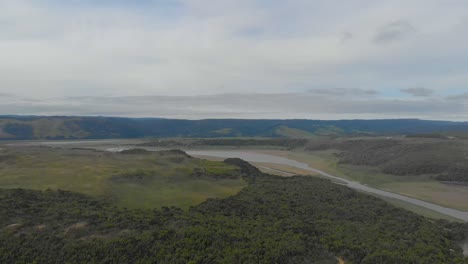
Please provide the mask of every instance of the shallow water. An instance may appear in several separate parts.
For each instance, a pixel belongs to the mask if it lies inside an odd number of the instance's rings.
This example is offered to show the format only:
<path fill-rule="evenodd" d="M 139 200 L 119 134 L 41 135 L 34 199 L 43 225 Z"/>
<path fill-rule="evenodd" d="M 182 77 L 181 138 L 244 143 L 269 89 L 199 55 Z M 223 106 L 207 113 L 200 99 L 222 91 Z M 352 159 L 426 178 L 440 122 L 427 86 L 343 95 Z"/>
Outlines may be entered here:
<path fill-rule="evenodd" d="M 468 256 L 468 241 L 466 242 L 463 244 L 462 243 L 463 254 L 466 256 Z"/>
<path fill-rule="evenodd" d="M 189 155 L 196 156 L 207 156 L 223 158 L 240 158 L 246 161 L 253 162 L 269 163 L 287 165 L 316 173 L 354 189 L 383 196 L 400 200 L 419 206 L 462 220 L 468 222 L 468 212 L 466 212 L 438 205 L 402 195 L 381 190 L 364 185 L 357 182 L 341 178 L 311 167 L 305 163 L 277 156 L 246 151 L 212 150 L 185 150 Z M 71 148 L 76 147 L 87 147 L 114 152 L 118 152 L 127 149 L 136 148 L 135 141 L 129 140 L 95 140 L 93 141 L 43 141 L 13 142 L 8 145 L 45 145 L 55 147 Z M 138 148 L 144 148 L 151 151 L 155 151 L 165 149 L 156 147 L 142 147 L 138 146 Z M 465 252 L 468 252 L 468 243 L 464 245 Z"/>

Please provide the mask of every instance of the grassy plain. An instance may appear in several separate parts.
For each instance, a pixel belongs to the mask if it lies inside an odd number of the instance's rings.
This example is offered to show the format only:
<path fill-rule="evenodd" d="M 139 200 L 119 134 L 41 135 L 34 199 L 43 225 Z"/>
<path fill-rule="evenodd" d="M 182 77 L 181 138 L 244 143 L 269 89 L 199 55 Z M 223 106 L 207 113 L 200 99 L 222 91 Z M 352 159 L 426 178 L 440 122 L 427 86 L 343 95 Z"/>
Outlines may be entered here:
<path fill-rule="evenodd" d="M 44 147 L 16 147 L 0 149 L 0 188 L 20 188 L 40 190 L 51 189 L 58 189 L 72 191 L 112 200 L 119 206 L 134 208 L 155 208 L 163 206 L 175 206 L 186 208 L 204 201 L 208 198 L 225 197 L 236 193 L 247 185 L 239 176 L 235 176 L 236 167 L 219 162 L 196 159 L 177 152 L 163 152 L 136 154 L 124 154 L 81 149 L 64 149 Z M 195 169 L 202 172 L 196 177 L 192 176 Z"/>
<path fill-rule="evenodd" d="M 242 150 L 284 157 L 306 163 L 312 167 L 346 179 L 357 181 L 363 184 L 437 204 L 444 206 L 461 210 L 468 211 L 468 186 L 454 185 L 445 184 L 435 180 L 430 175 L 410 176 L 401 176 L 382 173 L 377 168 L 368 166 L 360 166 L 341 164 L 338 163 L 339 159 L 335 154 L 339 152 L 335 150 L 314 151 L 292 150 L 287 150 L 284 148 L 266 148 L 245 147 L 243 148 L 235 148 L 236 151 Z M 289 173 L 307 175 L 311 175 L 309 171 L 302 170 L 285 165 L 262 163 L 255 163 L 255 165 L 261 168 L 264 172 L 274 174 L 285 176 L 290 176 Z M 388 199 L 387 201 L 397 206 L 407 209 L 425 216 L 438 219 L 440 218 L 454 220 L 446 216 L 427 209 L 392 199 Z M 233 149 L 230 147 L 218 147 L 226 150 Z M 261 167 L 266 167 L 274 169 L 279 171 L 273 171 Z"/>
<path fill-rule="evenodd" d="M 465 211 L 468 211 L 468 186 L 447 184 L 434 180 L 431 175 L 409 176 L 402 176 L 386 174 L 381 172 L 376 168 L 367 166 L 356 166 L 352 165 L 338 164 L 338 158 L 333 154 L 337 152 L 332 150 L 307 152 L 303 151 L 267 150 L 256 150 L 257 152 L 262 153 L 280 156 L 309 164 L 312 167 L 322 170 L 334 175 L 359 182 L 370 186 L 437 204 Z"/>
<path fill-rule="evenodd" d="M 210 198 L 216 198 L 227 197 L 235 194 L 247 185 L 242 179 L 225 179 L 216 181 L 205 179 L 176 181 L 178 182 L 162 179 L 152 181 L 149 185 L 133 184 L 116 184 L 111 188 L 113 196 L 117 204 L 129 208 L 147 208 L 147 209 L 164 206 L 174 206 L 185 209 L 191 206 L 199 204 Z"/>
<path fill-rule="evenodd" d="M 407 210 L 426 217 L 428 218 L 435 219 L 443 219 L 454 222 L 458 222 L 463 223 L 463 221 L 459 219 L 440 213 L 429 209 L 412 204 L 408 203 L 407 202 L 395 199 L 386 197 L 376 196 L 384 200 L 393 205 Z"/>
<path fill-rule="evenodd" d="M 141 207 L 146 208 L 163 205 L 179 205 L 185 208 L 211 197 L 223 197 L 235 193 L 246 185 L 241 181 L 224 179 L 213 184 L 211 179 L 198 179 L 195 183 L 190 179 L 186 179 L 182 182 L 174 183 L 169 175 L 187 175 L 187 172 L 179 171 L 175 174 L 177 168 L 181 169 L 185 167 L 194 168 L 194 162 L 175 164 L 174 162 L 163 167 L 164 159 L 160 158 L 160 164 L 151 163 L 148 156 L 119 157 L 116 153 L 96 152 L 92 155 L 78 155 L 79 150 L 75 150 L 75 154 L 80 158 L 73 158 L 74 166 L 67 168 L 67 178 L 58 178 L 52 175 L 63 174 L 64 166 L 72 161 L 58 152 L 47 154 L 41 164 L 29 163 L 27 155 L 22 158 L 24 163 L 22 166 L 29 169 L 28 173 L 4 166 L 0 168 L 0 184 L 9 188 L 18 187 L 37 189 L 60 189 L 73 190 L 93 195 L 104 195 L 113 199 L 120 205 L 130 207 Z M 307 151 L 300 149 L 292 149 L 288 147 L 268 146 L 198 146 L 194 148 L 250 151 L 280 156 L 306 163 L 313 167 L 343 178 L 354 180 L 370 186 L 416 198 L 445 206 L 462 210 L 468 210 L 468 186 L 448 185 L 433 179 L 433 175 L 409 175 L 401 176 L 382 173 L 377 167 L 339 164 L 339 159 L 336 155 L 339 151 L 333 149 L 317 151 Z M 158 176 L 150 183 L 146 182 L 143 186 L 137 183 L 123 182 L 115 183 L 107 179 L 113 175 L 135 172 L 136 168 L 144 168 L 148 171 L 154 171 Z M 283 165 L 273 164 L 255 164 L 265 172 L 286 176 L 292 174 L 310 174 L 309 172 Z M 112 157 L 114 162 L 108 163 L 108 157 Z M 35 163 L 40 163 L 40 159 L 36 159 Z M 102 143 L 107 147 L 109 143 Z M 180 139 L 171 139 L 176 142 Z M 41 173 L 40 179 L 36 176 Z M 425 212 L 430 215 L 434 212 Z M 269 171 L 266 167 L 274 169 Z M 196 161 L 202 163 L 207 161 Z M 218 161 L 223 159 L 214 159 Z"/>

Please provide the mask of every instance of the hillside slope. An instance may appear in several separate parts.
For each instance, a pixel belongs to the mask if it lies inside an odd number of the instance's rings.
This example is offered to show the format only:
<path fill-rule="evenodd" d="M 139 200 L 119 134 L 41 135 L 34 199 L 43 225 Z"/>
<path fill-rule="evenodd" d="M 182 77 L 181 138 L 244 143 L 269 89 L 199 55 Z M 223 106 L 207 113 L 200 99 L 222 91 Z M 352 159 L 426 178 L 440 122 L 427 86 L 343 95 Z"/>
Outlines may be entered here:
<path fill-rule="evenodd" d="M 0 188 L 21 188 L 38 190 L 57 189 L 84 194 L 94 197 L 104 197 L 119 207 L 152 209 L 164 206 L 176 206 L 184 209 L 202 202 L 209 198 L 215 198 L 226 197 L 236 193 L 246 186 L 246 182 L 238 177 L 235 166 L 230 166 L 221 162 L 203 160 L 193 158 L 181 151 L 174 150 L 151 152 L 140 149 L 135 149 L 114 153 L 81 148 L 73 149 L 66 149 L 43 147 L 5 147 L 0 150 Z"/>
<path fill-rule="evenodd" d="M 467 263 L 455 241 L 463 238 L 462 224 L 438 223 L 394 207 L 379 199 L 324 180 L 310 177 L 297 177 L 287 178 L 258 174 L 243 191 L 234 196 L 222 199 L 213 199 L 185 211 L 173 207 L 160 210 L 140 210 L 118 209 L 100 200 L 77 194 L 62 191 L 0 190 L 0 263 L 323 263 L 336 263 L 340 260 L 349 263 Z"/>
<path fill-rule="evenodd" d="M 430 133 L 451 131 L 456 132 L 468 132 L 468 122 L 433 121 L 410 119 L 378 120 L 338 120 L 334 121 L 314 120 L 252 120 L 230 119 L 184 120 L 149 118 L 124 118 L 102 117 L 47 117 L 25 116 L 0 116 L 0 139 L 83 139 L 161 137 L 310 137 L 315 135 L 398 134 Z"/>

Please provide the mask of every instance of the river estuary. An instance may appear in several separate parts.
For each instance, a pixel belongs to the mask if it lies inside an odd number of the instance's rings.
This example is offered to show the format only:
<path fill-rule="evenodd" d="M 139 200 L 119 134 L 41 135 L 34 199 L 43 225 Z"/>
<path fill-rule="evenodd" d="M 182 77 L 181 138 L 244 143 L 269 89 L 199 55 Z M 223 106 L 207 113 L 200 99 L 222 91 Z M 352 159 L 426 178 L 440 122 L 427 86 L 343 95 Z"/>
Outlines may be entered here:
<path fill-rule="evenodd" d="M 246 161 L 252 162 L 271 163 L 285 165 L 287 165 L 316 173 L 345 185 L 353 189 L 382 196 L 400 200 L 419 206 L 468 222 L 468 212 L 466 212 L 446 207 L 401 195 L 385 191 L 367 186 L 354 181 L 347 180 L 327 173 L 318 169 L 312 168 L 307 164 L 294 160 L 272 155 L 241 151 L 228 151 L 206 150 L 187 150 L 187 154 L 194 156 L 206 156 L 226 158 L 240 158 Z"/>
<path fill-rule="evenodd" d="M 337 183 L 345 185 L 353 189 L 382 196 L 399 200 L 422 207 L 468 222 L 468 212 L 461 211 L 398 194 L 370 187 L 357 182 L 338 177 L 317 169 L 311 167 L 307 164 L 294 160 L 272 155 L 257 153 L 253 151 L 209 150 L 195 150 L 187 149 L 186 151 L 189 155 L 199 157 L 237 158 L 240 158 L 246 161 L 253 162 L 286 165 L 319 174 Z M 57 147 L 89 147 L 114 152 L 121 151 L 125 149 L 135 148 L 135 141 L 102 140 L 100 141 L 57 141 L 39 142 L 35 141 L 25 142 L 16 142 L 8 145 L 45 145 Z M 144 149 L 154 151 L 162 149 L 149 147 Z M 465 249 L 468 247 L 468 245 L 464 245 Z"/>

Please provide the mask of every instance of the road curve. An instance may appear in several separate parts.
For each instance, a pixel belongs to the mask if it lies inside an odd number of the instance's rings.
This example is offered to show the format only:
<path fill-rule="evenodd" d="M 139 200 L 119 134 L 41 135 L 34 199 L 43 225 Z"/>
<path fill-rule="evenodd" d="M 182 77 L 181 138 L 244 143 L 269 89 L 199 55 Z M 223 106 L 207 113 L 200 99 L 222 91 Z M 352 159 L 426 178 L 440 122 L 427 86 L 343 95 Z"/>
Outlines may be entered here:
<path fill-rule="evenodd" d="M 207 156 L 225 158 L 240 158 L 246 161 L 253 162 L 258 162 L 279 164 L 286 165 L 313 172 L 334 180 L 353 189 L 403 201 L 422 207 L 465 221 L 468 222 L 468 212 L 458 210 L 442 206 L 424 201 L 398 194 L 370 187 L 357 182 L 341 178 L 311 167 L 308 164 L 277 156 L 244 151 L 227 151 L 205 150 L 185 150 L 189 155 L 196 156 Z"/>

